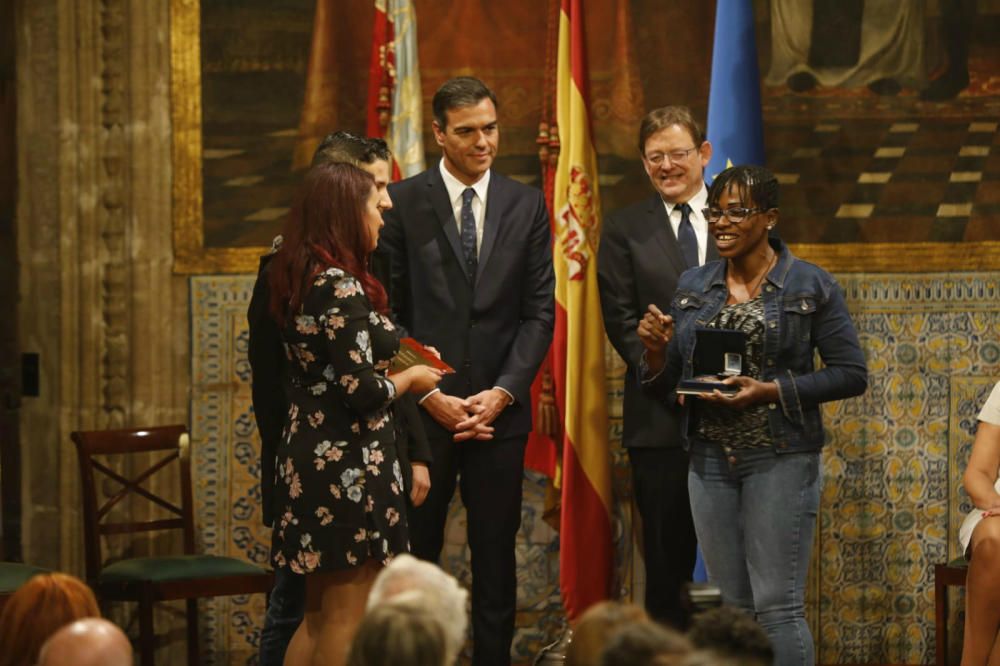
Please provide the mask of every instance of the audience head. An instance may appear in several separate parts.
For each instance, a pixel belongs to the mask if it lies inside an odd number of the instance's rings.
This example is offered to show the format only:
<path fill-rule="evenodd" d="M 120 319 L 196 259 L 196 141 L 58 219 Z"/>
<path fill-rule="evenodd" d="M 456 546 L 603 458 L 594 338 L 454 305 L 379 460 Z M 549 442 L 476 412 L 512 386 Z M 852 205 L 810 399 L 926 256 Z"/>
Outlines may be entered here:
<path fill-rule="evenodd" d="M 101 616 L 94 594 L 84 582 L 70 575 L 59 573 L 45 573 L 33 576 L 9 598 L 0 617 L 0 666 L 32 666 L 37 662 L 39 650 L 44 642 L 62 627 L 78 619 Z"/>
<path fill-rule="evenodd" d="M 604 601 L 591 606 L 579 619 L 573 629 L 573 637 L 567 650 L 566 659 L 567 666 L 596 666 L 599 662 L 600 655 L 610 636 L 622 627 L 631 623 L 647 622 L 649 619 L 645 611 L 639 606 L 615 601 Z"/>
<path fill-rule="evenodd" d="M 435 603 L 431 595 L 423 591 L 411 590 L 394 596 L 369 609 L 362 620 L 354 637 L 347 660 L 347 666 L 381 666 L 385 664 L 396 664 L 410 666 L 448 666 L 454 663 L 456 655 L 449 654 L 445 626 L 434 612 L 427 612 Z"/>
<path fill-rule="evenodd" d="M 468 621 L 466 611 L 468 593 L 455 578 L 433 563 L 420 560 L 407 553 L 394 558 L 377 576 L 369 595 L 367 606 L 369 612 L 405 593 L 416 591 L 421 593 L 425 602 L 423 612 L 434 617 L 445 631 L 447 663 L 452 663 L 457 657 L 464 643 Z"/>
<path fill-rule="evenodd" d="M 774 656 L 773 650 L 769 637 L 762 627 L 744 611 L 730 606 L 720 606 L 695 615 L 688 633 L 688 638 L 697 650 L 708 650 L 720 657 L 732 657 L 739 663 L 766 666 L 772 663 Z"/>
<path fill-rule="evenodd" d="M 379 198 L 372 175 L 352 165 L 343 163 L 328 163 L 311 168 L 306 174 L 285 223 L 281 247 L 272 261 L 270 271 L 271 311 L 276 321 L 283 325 L 289 313 L 297 312 L 316 275 L 330 267 L 340 268 L 360 281 L 366 295 L 376 311 L 387 312 L 386 291 L 368 270 L 367 258 L 375 246 L 382 221 L 378 208 Z"/>
<path fill-rule="evenodd" d="M 600 656 L 599 666 L 678 666 L 691 651 L 690 642 L 680 633 L 651 621 L 625 625 L 610 636 Z"/>
<path fill-rule="evenodd" d="M 127 637 L 116 625 L 102 618 L 87 618 L 72 623 L 60 629 L 47 640 L 40 650 L 38 666 L 63 666 L 70 663 L 76 666 L 132 666 L 133 660 L 131 645 Z"/>
<path fill-rule="evenodd" d="M 738 658 L 722 654 L 713 650 L 701 649 L 697 649 L 684 658 L 680 663 L 680 666 L 759 666 L 759 663 L 754 661 L 743 661 Z"/>

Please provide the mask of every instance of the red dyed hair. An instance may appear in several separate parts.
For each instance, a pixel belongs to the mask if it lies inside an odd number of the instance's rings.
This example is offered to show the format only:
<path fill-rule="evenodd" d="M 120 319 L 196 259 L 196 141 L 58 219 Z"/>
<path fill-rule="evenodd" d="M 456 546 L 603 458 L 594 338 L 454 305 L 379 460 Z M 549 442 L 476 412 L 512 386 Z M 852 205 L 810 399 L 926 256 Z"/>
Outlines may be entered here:
<path fill-rule="evenodd" d="M 37 662 L 39 651 L 47 639 L 62 627 L 80 619 L 91 617 L 100 617 L 100 611 L 94 594 L 84 582 L 73 576 L 60 573 L 46 573 L 33 576 L 6 601 L 0 618 L 0 666 L 31 666 Z"/>
<path fill-rule="evenodd" d="M 307 173 L 286 221 L 281 248 L 272 260 L 270 270 L 271 314 L 282 327 L 288 316 L 298 311 L 315 277 L 328 268 L 338 267 L 358 279 L 375 310 L 385 314 L 388 309 L 385 289 L 368 268 L 371 240 L 364 221 L 364 210 L 374 185 L 374 178 L 368 173 L 350 164 L 328 163 L 313 167 Z"/>

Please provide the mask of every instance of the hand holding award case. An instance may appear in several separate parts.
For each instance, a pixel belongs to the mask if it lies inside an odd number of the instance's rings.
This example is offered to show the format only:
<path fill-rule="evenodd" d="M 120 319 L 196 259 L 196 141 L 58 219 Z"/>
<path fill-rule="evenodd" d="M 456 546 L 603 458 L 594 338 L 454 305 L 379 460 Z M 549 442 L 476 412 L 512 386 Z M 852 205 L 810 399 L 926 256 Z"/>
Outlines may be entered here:
<path fill-rule="evenodd" d="M 725 394 L 733 394 L 739 392 L 739 387 L 725 384 L 721 380 L 727 377 L 744 374 L 743 356 L 746 348 L 746 334 L 741 331 L 724 329 L 699 328 L 695 330 L 696 341 L 693 360 L 694 377 L 679 381 L 675 393 L 687 395 L 696 395 L 711 394 L 715 389 Z"/>

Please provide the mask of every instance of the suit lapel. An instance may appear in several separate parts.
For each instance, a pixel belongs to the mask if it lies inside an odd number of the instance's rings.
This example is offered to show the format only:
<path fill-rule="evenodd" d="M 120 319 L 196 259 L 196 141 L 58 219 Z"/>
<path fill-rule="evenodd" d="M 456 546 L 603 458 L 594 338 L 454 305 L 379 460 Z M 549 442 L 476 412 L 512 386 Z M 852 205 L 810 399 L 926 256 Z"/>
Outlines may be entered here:
<path fill-rule="evenodd" d="M 438 168 L 432 167 L 429 171 L 427 180 L 428 194 L 431 205 L 435 212 L 460 266 L 464 266 L 464 256 L 451 202 L 448 197 L 448 193 Z"/>
<path fill-rule="evenodd" d="M 485 213 L 483 235 L 482 241 L 478 255 L 478 261 L 476 275 L 477 282 L 482 278 L 484 270 L 495 243 L 499 231 L 501 206 L 499 200 L 502 195 L 500 191 L 499 179 L 496 172 L 491 172 L 487 195 L 487 204 Z"/>
<path fill-rule="evenodd" d="M 660 245 L 672 265 L 677 275 L 683 273 L 687 267 L 667 214 L 665 206 L 660 196 L 656 194 L 650 200 L 648 210 L 651 224 L 654 230 L 653 236 Z"/>

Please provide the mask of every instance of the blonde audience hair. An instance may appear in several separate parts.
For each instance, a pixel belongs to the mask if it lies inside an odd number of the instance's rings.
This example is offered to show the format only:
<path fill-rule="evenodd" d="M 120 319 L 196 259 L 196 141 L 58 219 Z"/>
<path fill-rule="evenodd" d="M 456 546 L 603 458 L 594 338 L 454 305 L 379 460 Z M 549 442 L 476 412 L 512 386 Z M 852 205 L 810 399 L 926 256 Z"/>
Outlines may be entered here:
<path fill-rule="evenodd" d="M 37 662 L 40 649 L 47 639 L 64 626 L 82 618 L 100 617 L 100 611 L 94 594 L 84 582 L 71 575 L 59 573 L 36 574 L 20 587 L 7 601 L 0 616 L 0 666 L 32 666 Z"/>

